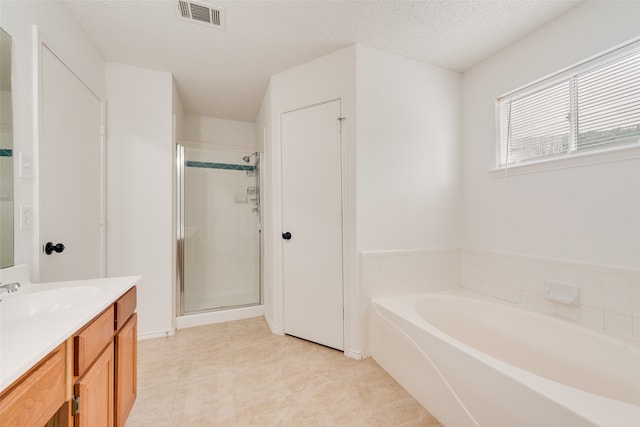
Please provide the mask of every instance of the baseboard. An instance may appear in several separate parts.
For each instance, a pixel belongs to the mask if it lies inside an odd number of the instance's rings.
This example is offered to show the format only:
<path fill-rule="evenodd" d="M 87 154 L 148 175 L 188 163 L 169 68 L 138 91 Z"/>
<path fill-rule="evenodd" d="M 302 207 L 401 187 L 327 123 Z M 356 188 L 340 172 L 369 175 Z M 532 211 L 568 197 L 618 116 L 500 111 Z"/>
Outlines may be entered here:
<path fill-rule="evenodd" d="M 142 334 L 138 334 L 138 341 L 149 340 L 147 339 L 163 338 L 175 335 L 175 329 L 169 329 L 171 330 L 160 331 Z"/>

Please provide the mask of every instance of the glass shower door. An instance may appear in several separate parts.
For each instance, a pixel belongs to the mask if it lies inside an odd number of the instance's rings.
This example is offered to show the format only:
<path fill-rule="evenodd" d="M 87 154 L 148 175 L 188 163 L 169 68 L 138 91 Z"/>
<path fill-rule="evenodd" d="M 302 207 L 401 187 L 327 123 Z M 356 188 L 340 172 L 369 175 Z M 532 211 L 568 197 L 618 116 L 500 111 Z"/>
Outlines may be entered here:
<path fill-rule="evenodd" d="M 179 250 L 181 281 L 181 314 L 186 314 L 260 304 L 260 232 L 259 153 L 243 153 L 209 150 L 179 146 L 179 180 L 180 198 Z"/>

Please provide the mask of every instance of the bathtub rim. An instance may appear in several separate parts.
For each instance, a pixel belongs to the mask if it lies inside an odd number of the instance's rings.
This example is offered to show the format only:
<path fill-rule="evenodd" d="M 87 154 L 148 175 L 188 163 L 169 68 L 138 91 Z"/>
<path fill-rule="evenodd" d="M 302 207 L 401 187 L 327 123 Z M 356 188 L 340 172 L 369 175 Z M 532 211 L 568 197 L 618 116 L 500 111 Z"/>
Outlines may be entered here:
<path fill-rule="evenodd" d="M 507 309 L 522 311 L 548 321 L 549 319 L 561 322 L 567 326 L 593 335 L 640 354 L 638 346 L 625 340 L 603 334 L 559 317 L 553 317 L 519 307 L 515 307 L 510 303 L 465 289 L 457 289 L 432 292 L 415 293 L 400 296 L 375 298 L 371 299 L 371 307 L 379 316 L 399 330 L 423 356 L 429 359 L 428 355 L 415 340 L 394 321 L 389 317 L 396 317 L 426 331 L 447 344 L 474 357 L 490 369 L 498 371 L 521 384 L 537 394 L 546 396 L 581 418 L 600 425 L 628 426 L 629 420 L 640 420 L 640 405 L 617 400 L 563 384 L 527 371 L 482 352 L 450 336 L 431 324 L 419 314 L 415 308 L 415 300 L 419 298 L 444 296 L 479 301 L 500 306 Z M 405 315 L 398 314 L 393 308 L 400 309 Z M 602 412 L 602 406 L 607 407 L 607 413 Z"/>

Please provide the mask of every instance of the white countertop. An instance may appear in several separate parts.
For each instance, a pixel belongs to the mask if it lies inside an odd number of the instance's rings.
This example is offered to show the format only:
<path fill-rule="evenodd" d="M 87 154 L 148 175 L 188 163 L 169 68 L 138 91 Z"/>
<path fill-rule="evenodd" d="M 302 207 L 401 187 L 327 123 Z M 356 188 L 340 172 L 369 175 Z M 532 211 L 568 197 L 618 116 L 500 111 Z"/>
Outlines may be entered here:
<path fill-rule="evenodd" d="M 49 283 L 26 284 L 17 292 L 0 295 L 0 319 L 2 319 L 2 305 L 8 303 L 11 298 L 30 293 L 61 288 L 86 287 L 92 288 L 89 298 L 84 298 L 78 303 L 71 302 L 65 309 L 54 312 L 16 320 L 0 320 L 0 393 L 45 356 L 90 321 L 98 314 L 115 301 L 140 280 L 140 276 L 121 277 Z"/>

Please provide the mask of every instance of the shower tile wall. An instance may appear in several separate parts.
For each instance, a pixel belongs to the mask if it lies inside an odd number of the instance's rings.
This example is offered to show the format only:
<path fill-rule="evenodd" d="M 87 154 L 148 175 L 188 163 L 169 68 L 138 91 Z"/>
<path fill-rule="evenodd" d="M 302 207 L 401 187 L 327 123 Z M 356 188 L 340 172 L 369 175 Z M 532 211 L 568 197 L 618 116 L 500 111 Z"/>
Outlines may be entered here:
<path fill-rule="evenodd" d="M 259 263 L 259 239 L 257 214 L 252 211 L 253 206 L 247 196 L 247 188 L 256 185 L 255 177 L 247 175 L 246 171 L 222 169 L 220 164 L 238 165 L 237 169 L 246 169 L 247 165 L 241 159 L 246 153 L 201 150 L 186 148 L 185 155 L 187 162 L 198 162 L 217 163 L 216 167 L 190 166 L 185 167 L 185 311 L 189 312 L 222 307 L 255 304 L 260 302 L 258 275 Z"/>
<path fill-rule="evenodd" d="M 481 251 L 464 250 L 463 255 L 463 287 L 467 289 L 504 300 L 544 314 L 561 317 L 581 324 L 589 328 L 612 335 L 633 340 L 640 346 L 640 271 L 623 268 L 590 264 Z M 554 281 L 580 286 L 580 300 L 578 306 L 570 306 L 550 301 L 544 298 L 543 294 L 545 281 Z"/>

